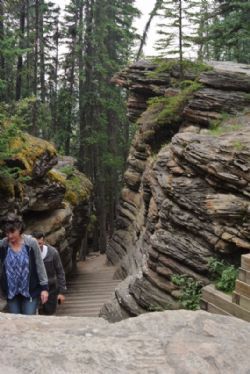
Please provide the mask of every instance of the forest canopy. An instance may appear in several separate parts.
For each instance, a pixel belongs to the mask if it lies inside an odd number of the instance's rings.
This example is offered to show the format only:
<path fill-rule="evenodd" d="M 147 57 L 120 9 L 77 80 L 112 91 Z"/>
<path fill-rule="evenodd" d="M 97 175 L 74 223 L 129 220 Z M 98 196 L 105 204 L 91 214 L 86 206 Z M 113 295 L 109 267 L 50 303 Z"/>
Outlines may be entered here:
<path fill-rule="evenodd" d="M 141 37 L 136 30 L 135 25 L 140 13 L 135 0 L 69 0 L 64 10 L 60 9 L 53 0 L 0 0 L 0 94 L 1 122 L 11 121 L 16 128 L 21 128 L 33 135 L 49 140 L 55 144 L 60 153 L 76 157 L 79 167 L 93 182 L 95 191 L 93 206 L 99 223 L 100 241 L 105 248 L 106 233 L 112 234 L 115 217 L 115 207 L 117 203 L 129 145 L 134 129 L 134 124 L 129 123 L 126 114 L 126 92 L 110 82 L 113 75 L 135 59 L 144 58 L 143 51 L 153 18 L 157 19 L 158 42 L 156 44 L 156 54 L 165 57 L 174 57 L 179 61 L 181 70 L 184 59 L 191 55 L 193 59 L 203 60 L 210 59 L 235 61 L 250 64 L 250 2 L 246 0 L 152 0 L 152 10 Z"/>

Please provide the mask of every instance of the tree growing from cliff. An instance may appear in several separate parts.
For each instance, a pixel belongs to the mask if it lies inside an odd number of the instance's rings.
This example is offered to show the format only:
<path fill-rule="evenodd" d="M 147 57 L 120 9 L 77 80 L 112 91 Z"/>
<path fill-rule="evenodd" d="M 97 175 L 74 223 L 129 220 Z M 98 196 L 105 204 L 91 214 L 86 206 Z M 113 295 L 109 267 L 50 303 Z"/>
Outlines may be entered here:
<path fill-rule="evenodd" d="M 190 8 L 193 7 L 198 10 L 199 4 L 199 0 L 186 1 L 182 0 L 177 0 L 171 1 L 167 0 L 163 0 L 160 7 L 161 12 L 160 13 L 162 21 L 158 26 L 158 33 L 160 37 L 157 43 L 156 49 L 161 52 L 162 56 L 171 56 L 174 58 L 178 58 L 179 62 L 180 70 L 180 77 L 184 76 L 183 75 L 183 67 L 184 53 L 188 51 L 191 46 L 191 35 L 194 31 L 195 26 L 190 12 Z"/>

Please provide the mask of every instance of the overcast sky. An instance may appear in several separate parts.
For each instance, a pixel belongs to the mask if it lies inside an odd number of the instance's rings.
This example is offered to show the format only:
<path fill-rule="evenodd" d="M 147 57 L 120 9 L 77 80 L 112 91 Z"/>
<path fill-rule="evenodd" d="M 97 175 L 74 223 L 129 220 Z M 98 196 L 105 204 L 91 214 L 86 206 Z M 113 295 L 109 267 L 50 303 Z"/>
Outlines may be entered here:
<path fill-rule="evenodd" d="M 153 0 L 136 0 L 135 3 L 136 7 L 141 11 L 142 15 L 136 22 L 135 26 L 138 30 L 138 31 L 141 35 L 143 31 L 143 29 L 148 19 L 149 14 L 150 12 L 153 8 L 155 1 Z M 147 43 L 146 47 L 144 49 L 144 53 L 148 55 L 150 55 L 154 54 L 153 46 L 155 42 L 156 37 L 155 32 L 155 25 L 156 21 L 151 24 L 151 29 L 148 36 Z M 59 5 L 62 9 L 66 6 L 65 5 L 69 3 L 69 0 L 54 0 L 55 3 Z"/>

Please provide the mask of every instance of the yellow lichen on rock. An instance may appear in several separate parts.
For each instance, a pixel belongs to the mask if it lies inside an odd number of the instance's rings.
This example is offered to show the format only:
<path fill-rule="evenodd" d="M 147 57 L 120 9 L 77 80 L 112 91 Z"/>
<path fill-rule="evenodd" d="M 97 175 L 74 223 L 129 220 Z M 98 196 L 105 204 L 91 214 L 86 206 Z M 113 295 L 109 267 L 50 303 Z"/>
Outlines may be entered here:
<path fill-rule="evenodd" d="M 58 171 L 54 169 L 48 172 L 48 176 L 50 179 L 51 180 L 64 186 L 65 188 L 66 186 L 66 176 Z"/>
<path fill-rule="evenodd" d="M 14 154 L 11 159 L 17 160 L 22 164 L 26 175 L 30 175 L 32 173 L 33 167 L 37 159 L 39 159 L 43 154 L 48 153 L 52 157 L 56 157 L 56 150 L 52 144 L 42 139 L 38 138 L 26 133 L 22 133 L 22 135 L 13 139 L 11 139 L 10 144 L 10 148 L 13 150 Z"/>
<path fill-rule="evenodd" d="M 93 187 L 92 184 L 86 176 L 75 169 L 72 169 L 72 173 L 69 175 L 64 174 L 59 171 L 53 170 L 48 173 L 48 176 L 55 181 L 63 185 L 66 189 L 65 196 L 65 200 L 69 202 L 71 205 L 75 206 L 87 200 L 90 196 Z"/>
<path fill-rule="evenodd" d="M 75 206 L 87 200 L 89 197 L 91 193 L 92 189 L 92 185 L 88 178 L 83 174 L 79 172 L 76 169 L 73 176 L 72 176 L 68 179 L 66 179 L 66 188 L 65 199 Z"/>

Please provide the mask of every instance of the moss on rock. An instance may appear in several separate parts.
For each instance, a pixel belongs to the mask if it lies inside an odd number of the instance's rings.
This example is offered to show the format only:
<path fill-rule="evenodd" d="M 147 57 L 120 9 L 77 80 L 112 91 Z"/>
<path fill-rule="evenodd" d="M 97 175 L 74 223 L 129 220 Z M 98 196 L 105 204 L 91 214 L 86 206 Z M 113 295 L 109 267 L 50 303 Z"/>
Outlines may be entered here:
<path fill-rule="evenodd" d="M 158 66 L 154 70 L 147 73 L 148 77 L 153 78 L 155 79 L 159 77 L 159 78 L 163 76 L 162 75 L 167 73 L 173 76 L 174 75 L 175 76 L 180 70 L 180 63 L 177 59 L 157 58 L 152 61 Z M 182 64 L 183 74 L 185 76 L 191 76 L 196 77 L 203 72 L 213 70 L 213 67 L 201 62 L 195 62 L 188 60 L 183 60 Z"/>
<path fill-rule="evenodd" d="M 178 122 L 181 118 L 182 112 L 188 100 L 194 92 L 202 88 L 201 84 L 194 81 L 182 81 L 184 88 L 179 90 L 175 95 L 161 97 L 157 97 L 149 100 L 148 103 L 159 111 L 157 121 L 158 125 L 171 124 Z"/>
<path fill-rule="evenodd" d="M 72 167 L 71 173 L 67 175 L 67 174 L 63 172 L 63 169 L 58 171 L 54 170 L 50 171 L 48 174 L 49 177 L 64 186 L 66 190 L 65 194 L 65 198 L 71 205 L 76 206 L 85 201 L 89 199 L 92 189 L 92 184 L 89 180 L 84 174 L 73 168 Z"/>
<path fill-rule="evenodd" d="M 22 173 L 24 175 L 32 175 L 33 168 L 36 162 L 42 155 L 47 153 L 51 159 L 52 158 L 56 157 L 56 150 L 54 146 L 50 143 L 42 139 L 38 138 L 26 133 L 22 133 L 22 135 L 13 139 L 11 139 L 10 143 L 10 147 L 14 153 L 12 157 L 13 160 L 16 160 L 23 170 Z"/>

